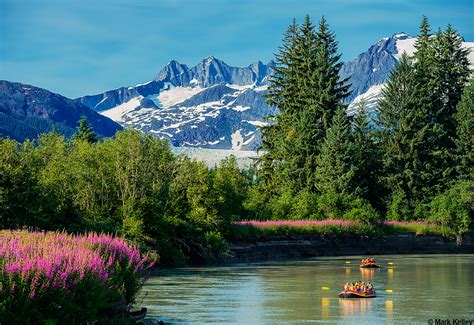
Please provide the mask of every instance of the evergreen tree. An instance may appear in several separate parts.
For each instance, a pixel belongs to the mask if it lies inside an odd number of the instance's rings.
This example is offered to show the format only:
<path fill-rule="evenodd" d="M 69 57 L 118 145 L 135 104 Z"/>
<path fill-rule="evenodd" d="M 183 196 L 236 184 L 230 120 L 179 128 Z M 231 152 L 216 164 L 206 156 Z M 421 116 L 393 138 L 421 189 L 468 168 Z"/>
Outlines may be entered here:
<path fill-rule="evenodd" d="M 332 125 L 326 132 L 326 136 L 321 148 L 321 152 L 317 159 L 317 166 L 315 176 L 317 189 L 321 192 L 326 193 L 351 194 L 356 192 L 355 183 L 356 169 L 352 162 L 353 156 L 353 146 L 350 140 L 350 125 L 345 110 L 340 107 L 334 117 Z"/>
<path fill-rule="evenodd" d="M 279 115 L 268 116 L 269 124 L 261 128 L 262 136 L 262 144 L 260 150 L 264 152 L 257 162 L 259 169 L 259 176 L 260 180 L 259 185 L 260 191 L 265 201 L 277 193 L 277 177 L 275 171 L 279 168 L 283 159 L 283 145 L 285 142 L 284 135 L 288 133 L 286 127 L 289 123 L 288 122 L 297 110 L 297 105 L 294 100 L 296 92 L 296 39 L 298 35 L 299 26 L 294 18 L 292 23 L 288 28 L 283 37 L 283 43 L 275 57 L 273 68 L 274 72 L 270 78 L 270 83 L 266 97 L 268 104 L 279 108 Z"/>
<path fill-rule="evenodd" d="M 456 145 L 455 154 L 456 170 L 458 178 L 462 180 L 473 180 L 474 172 L 474 79 L 471 79 L 469 83 L 465 88 L 455 116 L 457 125 L 457 137 L 455 141 Z"/>
<path fill-rule="evenodd" d="M 468 51 L 462 47 L 462 39 L 449 24 L 444 32 L 439 31 L 433 36 L 431 35 L 427 18 L 423 17 L 418 38 L 415 44 L 416 51 L 414 55 L 416 75 L 418 83 L 418 96 L 420 104 L 424 106 L 424 110 L 430 117 L 429 138 L 425 145 L 430 152 L 427 163 L 432 167 L 432 174 L 430 186 L 434 195 L 445 190 L 455 176 L 455 163 L 452 158 L 455 146 L 456 128 L 454 117 L 457 105 L 461 97 L 462 90 L 469 76 L 469 70 Z"/>
<path fill-rule="evenodd" d="M 348 94 L 347 80 L 339 80 L 339 72 L 342 66 L 340 59 L 341 55 L 337 53 L 337 44 L 333 32 L 329 31 L 327 23 L 323 17 L 316 32 L 308 15 L 300 28 L 293 22 L 284 37 L 284 45 L 276 57 L 277 66 L 275 75 L 271 80 L 269 88 L 268 103 L 277 106 L 280 110 L 281 114 L 274 119 L 275 125 L 263 128 L 263 141 L 268 152 L 260 161 L 262 167 L 265 160 L 265 167 L 272 166 L 277 177 L 281 181 L 279 187 L 291 188 L 294 193 L 304 189 L 312 192 L 317 191 L 314 176 L 316 168 L 316 158 L 327 129 L 330 127 L 332 118 L 336 110 L 342 106 L 342 101 Z"/>
<path fill-rule="evenodd" d="M 416 63 L 418 73 L 425 73 L 424 78 L 428 76 L 427 72 L 429 71 L 421 67 L 427 67 L 427 66 L 432 58 L 431 51 L 432 48 L 430 39 L 431 35 L 430 25 L 426 16 L 423 16 L 422 21 L 420 27 L 420 31 L 415 42 L 414 46 L 416 50 L 414 56 Z"/>
<path fill-rule="evenodd" d="M 434 86 L 433 93 L 436 97 L 434 116 L 435 120 L 444 130 L 446 137 L 442 139 L 440 145 L 448 148 L 453 146 L 452 142 L 455 136 L 455 130 L 456 126 L 453 117 L 456 112 L 457 106 L 461 98 L 463 89 L 469 78 L 470 73 L 468 55 L 470 50 L 462 47 L 462 37 L 449 24 L 447 28 L 443 33 L 438 32 L 433 41 L 434 43 L 433 64 L 432 71 L 434 82 Z"/>
<path fill-rule="evenodd" d="M 381 130 L 381 143 L 383 150 L 383 160 L 384 170 L 383 181 L 392 194 L 397 193 L 405 198 L 413 207 L 418 202 L 422 201 L 429 189 L 431 167 L 428 161 L 429 152 L 426 146 L 428 140 L 430 117 L 426 110 L 427 106 L 422 104 L 418 95 L 419 85 L 417 81 L 414 67 L 407 55 L 403 54 L 398 64 L 391 73 L 383 92 L 383 99 L 379 101 L 377 112 L 379 126 Z"/>
<path fill-rule="evenodd" d="M 437 168 L 443 171 L 444 177 L 450 176 L 452 171 L 452 161 L 449 160 L 449 153 L 455 146 L 454 141 L 456 133 L 456 126 L 454 117 L 457 107 L 462 95 L 462 91 L 469 78 L 469 69 L 468 50 L 462 47 L 462 39 L 449 24 L 447 28 L 444 32 L 438 32 L 433 40 L 433 52 L 432 65 L 430 68 L 432 81 L 433 109 L 433 129 L 435 142 L 433 150 L 434 159 L 437 163 Z"/>
<path fill-rule="evenodd" d="M 320 152 L 321 144 L 336 112 L 341 108 L 346 108 L 342 104 L 343 100 L 349 95 L 347 83 L 348 79 L 340 80 L 339 73 L 342 66 L 334 33 L 330 30 L 324 15 L 319 24 L 316 35 L 313 28 L 302 29 L 303 35 L 309 34 L 313 37 L 306 36 L 306 45 L 310 50 L 307 56 L 311 59 L 302 67 L 310 73 L 303 77 L 308 80 L 309 87 L 303 88 L 307 94 L 304 108 L 299 117 L 298 130 L 299 140 L 295 146 L 299 151 L 293 157 L 300 157 L 303 181 L 300 187 L 315 193 L 317 186 L 314 175 L 317 167 L 317 157 Z M 304 26 L 308 25 L 308 16 Z"/>
<path fill-rule="evenodd" d="M 343 65 L 341 58 L 342 54 L 338 53 L 338 45 L 334 33 L 330 30 L 324 15 L 319 24 L 319 28 L 317 32 L 316 67 L 315 75 L 316 83 L 317 105 L 321 112 L 322 123 L 324 131 L 328 129 L 331 125 L 332 118 L 341 106 L 344 99 L 348 97 L 350 93 L 349 91 L 350 85 L 348 82 L 349 78 L 340 80 L 339 73 Z"/>
<path fill-rule="evenodd" d="M 297 93 L 294 99 L 300 109 L 288 120 L 287 131 L 287 137 L 284 144 L 285 162 L 283 172 L 284 178 L 288 180 L 289 186 L 296 192 L 307 188 L 311 191 L 315 190 L 313 178 L 315 167 L 315 158 L 318 152 L 320 141 L 324 134 L 321 125 L 321 116 L 316 104 L 317 93 L 316 74 L 316 48 L 317 42 L 315 29 L 310 20 L 309 16 L 306 16 L 305 21 L 300 28 L 298 36 L 296 39 L 297 45 L 296 49 Z"/>
<path fill-rule="evenodd" d="M 365 199 L 369 201 L 372 205 L 381 209 L 383 205 L 381 201 L 382 186 L 380 186 L 378 177 L 381 171 L 381 152 L 379 149 L 374 127 L 370 117 L 367 111 L 367 102 L 363 100 L 358 103 L 358 109 L 352 120 L 352 140 L 354 148 L 353 163 L 356 167 L 356 171 L 355 182 L 360 190 L 360 195 Z"/>
<path fill-rule="evenodd" d="M 79 125 L 76 132 L 73 136 L 73 140 L 84 140 L 90 143 L 94 143 L 98 142 L 98 136 L 93 130 L 92 126 L 90 126 L 87 122 L 87 118 L 84 116 L 82 116 L 79 122 Z"/>

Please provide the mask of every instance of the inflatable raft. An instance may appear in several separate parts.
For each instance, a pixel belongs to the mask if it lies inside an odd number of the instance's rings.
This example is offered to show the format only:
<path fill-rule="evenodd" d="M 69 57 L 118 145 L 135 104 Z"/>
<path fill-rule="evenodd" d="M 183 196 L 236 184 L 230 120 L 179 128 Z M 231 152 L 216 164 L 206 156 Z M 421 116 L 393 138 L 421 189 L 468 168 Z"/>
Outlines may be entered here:
<path fill-rule="evenodd" d="M 339 294 L 339 298 L 372 298 L 376 297 L 376 292 L 374 291 L 365 292 L 361 292 L 350 290 L 346 290 L 348 291 L 341 291 Z"/>
<path fill-rule="evenodd" d="M 380 268 L 380 265 L 379 265 L 374 262 L 368 262 L 370 263 L 360 264 L 360 268 Z"/>

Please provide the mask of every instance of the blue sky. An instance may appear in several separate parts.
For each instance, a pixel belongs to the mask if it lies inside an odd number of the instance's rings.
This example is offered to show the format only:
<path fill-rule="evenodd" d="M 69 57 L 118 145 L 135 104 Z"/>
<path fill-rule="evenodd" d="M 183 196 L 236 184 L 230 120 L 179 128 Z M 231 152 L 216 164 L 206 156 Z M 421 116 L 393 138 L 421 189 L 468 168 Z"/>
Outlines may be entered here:
<path fill-rule="evenodd" d="M 155 0 L 0 0 L 0 79 L 33 84 L 72 98 L 88 94 L 93 94 L 121 86 L 132 85 L 150 80 L 171 58 L 191 66 L 211 54 L 231 65 L 244 66 L 258 60 L 265 62 L 270 60 L 280 43 L 282 34 L 293 17 L 301 21 L 307 13 L 316 21 L 324 14 L 336 34 L 344 60 L 351 59 L 381 38 L 402 31 L 412 35 L 416 35 L 422 14 L 429 17 L 433 29 L 443 28 L 450 22 L 469 41 L 474 41 L 474 0 L 456 1 L 400 0 L 396 1 L 372 0 L 314 0 L 310 1 L 248 0 L 235 1 L 225 0 Z"/>

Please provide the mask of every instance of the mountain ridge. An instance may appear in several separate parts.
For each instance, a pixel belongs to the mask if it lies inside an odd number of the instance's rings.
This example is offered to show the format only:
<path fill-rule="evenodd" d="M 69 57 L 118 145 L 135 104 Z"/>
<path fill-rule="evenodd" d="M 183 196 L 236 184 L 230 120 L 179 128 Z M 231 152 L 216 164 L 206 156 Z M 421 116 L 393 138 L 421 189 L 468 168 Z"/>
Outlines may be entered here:
<path fill-rule="evenodd" d="M 76 101 L 55 93 L 49 91 L 45 89 L 22 83 L 0 80 L 0 134 L 7 137 L 21 141 L 36 138 L 39 134 L 51 131 L 54 127 L 60 133 L 68 137 L 74 133 L 79 121 L 82 116 L 86 117 L 87 121 L 93 128 L 95 132 L 104 137 L 113 136 L 117 130 L 123 128 L 117 123 L 81 104 Z"/>
<path fill-rule="evenodd" d="M 214 148 L 234 150 L 255 150 L 261 143 L 259 127 L 268 123 L 264 116 L 278 113 L 278 109 L 268 106 L 264 98 L 273 69 L 274 62 L 264 63 L 257 61 L 245 67 L 233 67 L 212 56 L 208 56 L 191 68 L 172 59 L 151 81 L 127 88 L 123 87 L 114 91 L 93 95 L 92 105 L 88 102 L 91 97 L 78 98 L 90 107 L 119 122 L 124 126 L 152 133 L 160 137 L 168 139 L 173 146 L 180 147 L 185 146 L 203 148 Z M 354 114 L 360 101 L 364 100 L 368 102 L 368 110 L 372 112 L 380 96 L 384 83 L 404 50 L 413 54 L 413 46 L 416 39 L 404 33 L 397 33 L 379 40 L 362 53 L 353 59 L 344 63 L 340 72 L 340 78 L 349 78 L 352 93 L 346 100 L 349 115 Z M 474 43 L 466 43 L 470 47 L 474 47 Z"/>

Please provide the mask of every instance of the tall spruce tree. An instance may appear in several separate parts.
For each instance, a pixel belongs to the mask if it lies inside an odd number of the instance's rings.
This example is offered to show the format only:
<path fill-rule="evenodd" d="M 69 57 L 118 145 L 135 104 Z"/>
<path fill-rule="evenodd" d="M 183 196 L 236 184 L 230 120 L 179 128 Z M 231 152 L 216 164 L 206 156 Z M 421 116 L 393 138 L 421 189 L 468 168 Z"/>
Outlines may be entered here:
<path fill-rule="evenodd" d="M 416 72 L 410 58 L 404 53 L 400 61 L 391 73 L 383 92 L 383 99 L 379 101 L 377 111 L 378 123 L 381 130 L 381 143 L 383 150 L 383 158 L 384 171 L 382 179 L 392 194 L 399 193 L 408 201 L 412 210 L 418 202 L 422 202 L 429 191 L 429 184 L 431 169 L 428 159 L 429 151 L 426 145 L 429 138 L 429 130 L 430 116 L 426 110 L 427 106 L 420 103 L 419 92 L 419 86 L 416 76 Z"/>
<path fill-rule="evenodd" d="M 457 178 L 461 180 L 474 180 L 474 79 L 471 79 L 467 86 L 465 87 L 455 116 L 457 125 L 457 130 L 456 128 L 457 136 L 455 141 L 456 147 L 454 154 L 454 160 L 456 164 L 456 170 Z"/>
<path fill-rule="evenodd" d="M 438 32 L 433 40 L 433 55 L 431 71 L 434 82 L 433 94 L 435 98 L 433 115 L 435 123 L 439 124 L 444 131 L 444 138 L 439 139 L 440 141 L 439 145 L 446 148 L 453 147 L 453 141 L 455 137 L 456 127 L 454 118 L 464 87 L 468 81 L 470 72 L 468 59 L 469 49 L 462 47 L 462 37 L 449 24 L 444 32 Z"/>
<path fill-rule="evenodd" d="M 356 168 L 355 182 L 359 190 L 359 195 L 371 203 L 375 207 L 382 209 L 383 205 L 381 198 L 383 190 L 378 178 L 382 169 L 381 160 L 381 152 L 372 119 L 367 112 L 367 102 L 363 100 L 358 103 L 357 111 L 352 120 L 352 127 L 351 134 L 354 150 L 352 161 Z"/>
<path fill-rule="evenodd" d="M 432 176 L 428 184 L 433 194 L 437 194 L 445 189 L 454 178 L 455 174 L 455 162 L 452 158 L 455 146 L 456 128 L 454 117 L 457 105 L 461 97 L 462 90 L 469 75 L 468 51 L 462 47 L 462 39 L 454 29 L 449 25 L 444 32 L 438 31 L 435 35 L 431 35 L 427 18 L 423 17 L 418 37 L 415 45 L 416 51 L 414 55 L 416 75 L 418 83 L 418 97 L 421 105 L 426 108 L 422 109 L 430 115 L 429 140 L 424 144 L 430 153 L 426 163 L 432 167 Z"/>
<path fill-rule="evenodd" d="M 350 86 L 348 83 L 349 78 L 340 79 L 339 73 L 343 65 L 341 58 L 342 54 L 338 53 L 338 44 L 336 40 L 334 32 L 330 31 L 324 15 L 319 24 L 317 35 L 316 62 L 316 68 L 315 75 L 316 83 L 317 105 L 321 112 L 323 128 L 324 132 L 331 126 L 332 118 L 341 106 L 343 102 L 350 94 L 349 90 Z"/>
<path fill-rule="evenodd" d="M 418 75 L 418 79 L 419 77 L 428 78 L 428 72 L 425 68 L 429 65 L 431 58 L 432 60 L 431 50 L 432 50 L 430 38 L 431 34 L 430 26 L 427 17 L 423 15 L 422 21 L 420 25 L 420 31 L 417 37 L 416 41 L 414 45 L 415 49 L 414 57 L 416 62 L 415 64 L 417 67 L 417 73 L 423 73 L 423 75 Z"/>
<path fill-rule="evenodd" d="M 432 127 L 433 133 L 432 158 L 433 164 L 437 173 L 436 178 L 437 182 L 433 184 L 436 192 L 444 191 L 454 179 L 455 175 L 455 161 L 452 160 L 452 153 L 455 149 L 456 127 L 455 116 L 458 104 L 461 98 L 463 89 L 469 77 L 469 62 L 467 58 L 469 51 L 462 47 L 462 39 L 449 24 L 447 28 L 444 32 L 438 32 L 432 41 L 433 53 L 432 63 L 429 69 L 431 73 L 432 94 L 433 98 L 432 103 Z"/>
<path fill-rule="evenodd" d="M 337 53 L 337 43 L 333 32 L 329 30 L 325 18 L 323 17 L 316 32 L 308 15 L 303 23 L 299 28 L 294 21 L 284 36 L 284 45 L 276 56 L 276 72 L 269 87 L 268 103 L 277 106 L 280 110 L 281 114 L 275 118 L 275 125 L 263 128 L 263 141 L 268 152 L 261 160 L 261 166 L 269 166 L 269 159 L 283 187 L 291 188 L 294 193 L 304 189 L 312 192 L 316 191 L 314 176 L 316 168 L 316 158 L 319 153 L 321 143 L 337 109 L 342 106 L 342 102 L 348 94 L 347 80 L 339 80 L 339 72 L 342 66 L 340 59 L 341 55 Z"/>
<path fill-rule="evenodd" d="M 270 82 L 266 98 L 269 105 L 276 106 L 279 110 L 279 114 L 267 117 L 269 124 L 260 128 L 262 135 L 262 144 L 260 149 L 263 153 L 257 162 L 259 173 L 259 188 L 264 200 L 268 200 L 272 196 L 277 195 L 278 183 L 277 170 L 281 169 L 280 165 L 283 159 L 283 144 L 286 142 L 284 137 L 287 132 L 287 126 L 298 108 L 298 106 L 294 99 L 297 93 L 296 88 L 296 46 L 299 27 L 294 18 L 292 23 L 284 34 L 283 39 L 283 43 L 276 54 L 273 67 L 274 71 L 270 78 Z"/>
<path fill-rule="evenodd" d="M 331 127 L 327 130 L 325 139 L 322 144 L 320 154 L 317 158 L 317 166 L 315 174 L 316 185 L 319 191 L 323 193 L 353 194 L 357 189 L 354 182 L 357 170 L 352 161 L 354 152 L 352 143 L 350 139 L 350 126 L 346 112 L 343 108 L 339 108 L 334 117 Z"/>
<path fill-rule="evenodd" d="M 79 122 L 79 125 L 77 129 L 75 134 L 73 135 L 73 139 L 84 140 L 90 143 L 96 143 L 98 140 L 98 136 L 93 130 L 92 126 L 90 126 L 87 122 L 87 118 L 84 116 L 82 116 Z"/>
<path fill-rule="evenodd" d="M 346 109 L 342 102 L 349 94 L 349 90 L 348 79 L 340 79 L 339 72 L 342 67 L 341 56 L 338 52 L 338 46 L 334 33 L 330 30 L 324 15 L 319 23 L 318 29 L 313 38 L 315 47 L 312 51 L 312 60 L 313 68 L 307 78 L 311 80 L 309 92 L 309 100 L 300 116 L 299 125 L 299 142 L 297 148 L 301 148 L 300 155 L 304 161 L 302 168 L 304 170 L 303 175 L 304 182 L 303 187 L 311 192 L 315 192 L 317 188 L 316 180 L 314 176 L 317 168 L 317 160 L 322 142 L 328 129 L 332 124 L 333 117 L 339 109 Z M 306 65 L 305 69 L 310 65 Z"/>
<path fill-rule="evenodd" d="M 316 48 L 317 42 L 315 29 L 308 15 L 300 28 L 297 40 L 297 78 L 298 92 L 294 99 L 298 104 L 299 110 L 293 117 L 288 126 L 287 140 L 285 142 L 285 166 L 284 173 L 285 177 L 289 182 L 289 186 L 296 192 L 304 189 L 315 190 L 313 178 L 315 167 L 315 160 L 321 139 L 324 135 L 321 124 L 321 117 L 316 105 L 317 87 L 315 75 L 316 69 Z"/>

